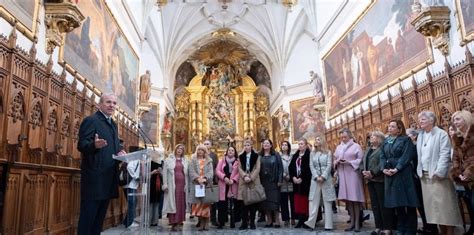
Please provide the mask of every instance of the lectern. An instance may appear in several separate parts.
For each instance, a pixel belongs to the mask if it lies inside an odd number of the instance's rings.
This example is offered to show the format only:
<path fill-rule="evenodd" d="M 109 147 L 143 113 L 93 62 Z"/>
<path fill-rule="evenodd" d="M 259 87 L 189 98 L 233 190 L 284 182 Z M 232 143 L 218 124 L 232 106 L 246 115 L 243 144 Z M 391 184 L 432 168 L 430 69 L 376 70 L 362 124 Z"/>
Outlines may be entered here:
<path fill-rule="evenodd" d="M 140 219 L 139 234 L 148 234 L 149 228 L 149 207 L 150 198 L 149 200 L 150 190 L 150 180 L 151 162 L 151 158 L 159 156 L 158 152 L 150 149 L 147 149 L 139 151 L 133 152 L 122 156 L 118 156 L 114 155 L 113 158 L 120 161 L 125 162 L 129 162 L 135 160 L 140 160 L 140 168 L 139 187 L 137 193 L 130 194 L 127 196 L 135 196 L 136 198 L 141 200 L 141 212 Z"/>

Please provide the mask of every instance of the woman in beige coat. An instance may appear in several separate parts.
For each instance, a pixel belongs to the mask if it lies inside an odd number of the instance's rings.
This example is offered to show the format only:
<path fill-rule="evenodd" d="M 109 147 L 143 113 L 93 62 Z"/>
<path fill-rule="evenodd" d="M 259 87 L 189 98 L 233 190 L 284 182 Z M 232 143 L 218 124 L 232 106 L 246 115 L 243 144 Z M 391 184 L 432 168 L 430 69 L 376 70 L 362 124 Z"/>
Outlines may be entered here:
<path fill-rule="evenodd" d="M 208 150 L 206 146 L 201 144 L 196 147 L 196 151 L 191 161 L 189 168 L 189 172 L 190 180 L 192 184 L 190 187 L 190 200 L 194 205 L 192 209 L 192 215 L 199 218 L 200 231 L 208 230 L 208 225 L 210 214 L 210 204 L 203 203 L 200 198 L 195 198 L 195 189 L 196 185 L 207 186 L 207 185 L 211 186 L 212 184 L 214 174 L 213 163 L 212 159 L 210 158 Z"/>
<path fill-rule="evenodd" d="M 172 225 L 171 230 L 176 231 L 185 219 L 186 209 L 186 194 L 188 186 L 188 162 L 184 156 L 184 145 L 179 144 L 175 147 L 174 154 L 170 154 L 168 158 L 164 161 L 162 189 L 164 193 L 163 213 L 168 214 L 169 222 Z"/>
<path fill-rule="evenodd" d="M 317 221 L 318 210 L 320 206 L 320 202 L 323 201 L 324 211 L 325 230 L 328 231 L 333 229 L 333 219 L 332 202 L 336 200 L 336 195 L 331 173 L 332 165 L 332 156 L 330 151 L 328 150 L 326 142 L 323 136 L 317 136 L 315 139 L 314 148 L 310 155 L 310 168 L 312 175 L 309 196 L 309 217 L 305 224 L 313 230 Z"/>
<path fill-rule="evenodd" d="M 239 155 L 239 159 L 240 163 L 239 172 L 240 177 L 238 189 L 238 200 L 243 200 L 243 194 L 249 189 L 250 185 L 257 185 L 261 184 L 259 175 L 260 171 L 260 158 L 258 154 L 254 151 L 252 147 L 252 143 L 249 139 L 244 142 L 244 152 Z M 239 230 L 246 230 L 248 227 L 248 223 L 250 219 L 250 229 L 256 229 L 255 222 L 255 214 L 257 209 L 258 203 L 256 204 L 244 205 L 242 209 L 242 222 Z"/>

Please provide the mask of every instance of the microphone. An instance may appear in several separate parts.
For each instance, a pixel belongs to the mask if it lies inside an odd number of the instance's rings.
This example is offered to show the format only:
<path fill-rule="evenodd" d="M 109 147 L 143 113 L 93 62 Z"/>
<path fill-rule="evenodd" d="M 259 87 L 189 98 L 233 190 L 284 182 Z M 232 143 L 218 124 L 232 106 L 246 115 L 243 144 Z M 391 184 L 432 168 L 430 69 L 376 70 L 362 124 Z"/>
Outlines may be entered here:
<path fill-rule="evenodd" d="M 138 121 L 137 126 L 139 130 L 139 132 L 141 131 L 143 137 L 147 139 L 150 143 L 152 146 L 153 151 L 155 151 L 155 147 L 152 140 L 150 139 L 146 133 L 141 127 L 140 122 L 139 123 Z M 146 143 L 145 146 L 146 148 Z"/>

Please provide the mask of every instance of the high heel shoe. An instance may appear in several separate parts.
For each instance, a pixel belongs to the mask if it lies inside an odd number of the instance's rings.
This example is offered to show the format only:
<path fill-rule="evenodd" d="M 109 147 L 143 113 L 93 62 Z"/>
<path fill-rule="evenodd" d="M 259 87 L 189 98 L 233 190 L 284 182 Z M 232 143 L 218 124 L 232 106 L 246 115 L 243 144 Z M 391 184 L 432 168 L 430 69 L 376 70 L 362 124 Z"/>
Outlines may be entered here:
<path fill-rule="evenodd" d="M 351 227 L 346 229 L 343 231 L 349 232 L 354 230 L 355 228 L 355 226 L 353 226 Z"/>

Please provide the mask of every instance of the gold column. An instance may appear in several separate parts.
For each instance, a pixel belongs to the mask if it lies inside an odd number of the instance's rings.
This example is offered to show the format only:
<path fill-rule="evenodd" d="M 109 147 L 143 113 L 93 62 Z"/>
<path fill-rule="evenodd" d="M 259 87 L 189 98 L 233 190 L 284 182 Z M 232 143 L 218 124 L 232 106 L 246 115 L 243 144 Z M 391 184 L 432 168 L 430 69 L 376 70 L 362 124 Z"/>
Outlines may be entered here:
<path fill-rule="evenodd" d="M 255 87 L 238 87 L 236 90 L 242 94 L 242 99 L 243 123 L 243 137 L 251 136 L 254 137 L 255 127 L 255 119 L 254 98 L 254 92 L 258 89 Z"/>
<path fill-rule="evenodd" d="M 203 116 L 203 95 L 205 92 L 207 88 L 203 86 L 199 87 L 196 86 L 192 87 L 186 87 L 186 89 L 190 94 L 190 111 L 191 109 L 190 118 L 191 116 L 190 124 L 190 128 L 191 126 L 190 133 L 192 137 L 196 132 L 198 135 L 200 140 L 202 140 Z"/>

